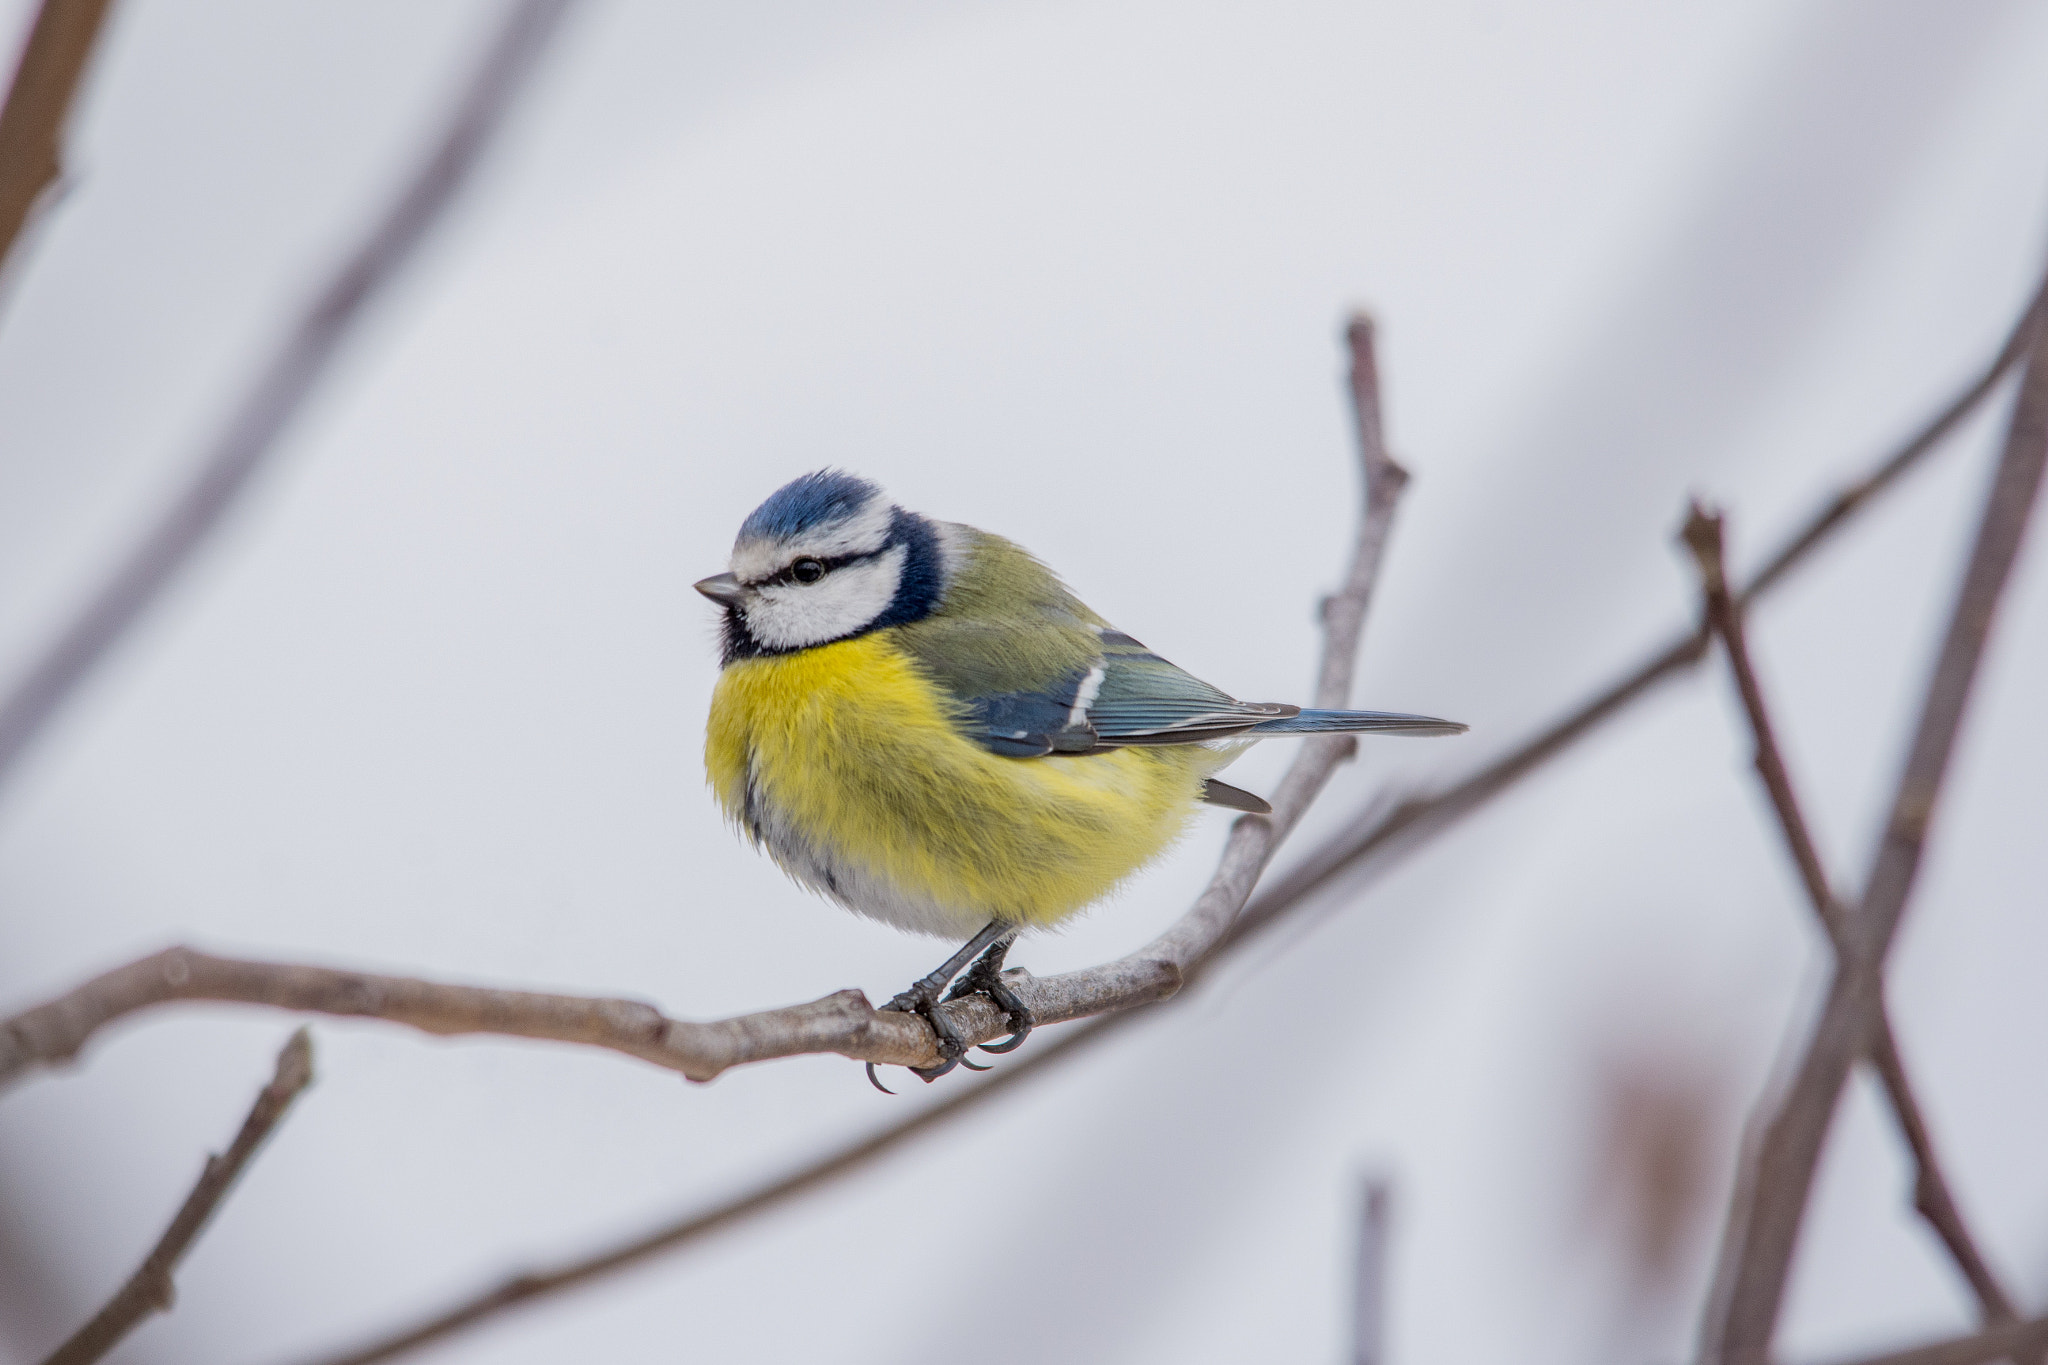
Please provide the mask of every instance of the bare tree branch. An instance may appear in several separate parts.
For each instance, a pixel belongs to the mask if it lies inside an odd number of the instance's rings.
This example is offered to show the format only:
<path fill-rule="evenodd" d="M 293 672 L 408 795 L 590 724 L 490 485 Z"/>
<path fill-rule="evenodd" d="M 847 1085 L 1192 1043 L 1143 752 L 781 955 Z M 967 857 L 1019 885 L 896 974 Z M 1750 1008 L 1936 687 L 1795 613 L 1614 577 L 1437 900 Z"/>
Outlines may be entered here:
<path fill-rule="evenodd" d="M 194 555 L 236 501 L 315 388 L 372 299 L 399 274 L 475 167 L 486 145 L 535 68 L 570 0 L 521 0 L 505 20 L 426 159 L 368 235 L 311 303 L 203 459 L 191 480 L 77 616 L 0 702 L 0 782 L 48 720 Z"/>
<path fill-rule="evenodd" d="M 0 1025 L 0 1084 L 34 1067 L 68 1059 L 102 1026 L 144 1008 L 175 1001 L 218 1001 L 343 1016 L 376 1017 L 439 1035 L 485 1033 L 577 1043 L 616 1050 L 701 1079 L 716 1074 L 748 1041 L 748 1022 L 704 1023 L 670 1020 L 648 1003 L 491 989 L 299 965 L 232 960 L 176 946 L 98 976 L 63 996 Z M 784 1041 L 800 1050 L 829 1051 L 840 1045 L 882 1060 L 922 1057 L 930 1035 L 885 1016 L 874 1018 L 857 991 L 846 991 L 791 1010 L 769 1012 Z"/>
<path fill-rule="evenodd" d="M 1845 953 L 1797 1069 L 1745 1158 L 1755 1174 L 1739 1181 L 1722 1244 L 1714 1291 L 1703 1327 L 1702 1356 L 1721 1365 L 1764 1361 L 1768 1353 L 1816 1163 L 1850 1065 L 1868 1046 L 1887 956 L 1918 870 L 1931 820 L 1996 609 L 2036 498 L 2048 445 L 2048 327 L 2035 332 L 2007 437 L 1973 549 L 1936 663 L 1860 910 L 1849 922 Z"/>
<path fill-rule="evenodd" d="M 1144 1007 L 1171 998 L 1163 995 L 1132 1007 L 1097 1015 L 1024 1053 L 976 1083 L 955 1087 L 945 1097 L 875 1135 L 860 1139 L 794 1173 L 589 1255 L 551 1268 L 522 1273 L 427 1318 L 341 1355 L 323 1359 L 320 1365 L 366 1365 L 398 1357 L 527 1301 L 567 1290 L 685 1245 L 800 1196 L 864 1165 L 971 1108 L 977 1107 L 1144 1015 Z M 1325 641 L 1315 705 L 1340 708 L 1350 695 L 1356 652 L 1391 520 L 1408 475 L 1387 453 L 1383 436 L 1372 323 L 1360 314 L 1346 327 L 1351 359 L 1350 379 L 1365 502 L 1344 587 L 1324 602 Z M 1231 938 L 1227 924 L 1203 947 L 1200 942 L 1220 886 L 1251 858 L 1264 859 L 1353 746 L 1350 736 L 1335 735 L 1308 740 L 1275 793 L 1272 816 L 1238 821 L 1218 872 L 1189 915 L 1130 961 L 1173 939 L 1179 982 L 1193 981 Z M 1266 826 L 1279 827 L 1264 848 L 1238 840 L 1248 826 Z M 1196 916 L 1205 916 L 1194 933 L 1178 934 Z"/>
<path fill-rule="evenodd" d="M 1864 1358 L 1845 1365 L 1984 1365 L 1997 1360 L 2033 1355 L 2048 1348 L 2048 1316 L 2029 1321 L 2004 1324 L 1972 1335 L 1875 1357 Z"/>
<path fill-rule="evenodd" d="M 294 1100 L 313 1080 L 311 1040 L 307 1028 L 299 1028 L 279 1053 L 274 1077 L 260 1093 L 227 1152 L 207 1159 L 202 1175 L 151 1252 L 99 1313 L 46 1359 L 45 1365 L 87 1365 L 102 1358 L 145 1318 L 153 1313 L 169 1311 L 175 1300 L 174 1271 L 257 1152 L 283 1118 Z"/>
<path fill-rule="evenodd" d="M 571 1288 L 696 1242 L 757 1213 L 781 1206 L 996 1098 L 1142 1016 L 1141 1009 L 1092 1018 L 969 1086 L 963 1086 L 890 1128 L 847 1145 L 803 1167 L 706 1210 L 693 1212 L 583 1258 L 515 1277 L 408 1328 L 320 1365 L 362 1365 L 389 1360 L 518 1304 Z M 1435 796 L 1417 798 L 1388 811 L 1376 799 L 1362 813 L 1355 833 L 1339 835 L 1256 896 L 1201 965 L 1204 969 L 1297 910 L 1335 878 L 1425 842 L 1570 747 L 1665 677 L 1702 656 L 1707 636 L 1699 632 L 1684 637 L 1493 763 Z M 2045 282 L 1990 365 L 1911 438 L 1850 488 L 1830 498 L 1740 597 L 1750 601 L 1772 587 L 1959 426 L 2011 368 L 2048 293 Z"/>
<path fill-rule="evenodd" d="M 625 1053 L 703 1081 L 732 1066 L 798 1054 L 834 1052 L 864 1061 L 926 1066 L 940 1060 L 935 1038 L 925 1020 L 905 1012 L 874 1010 L 860 991 L 845 990 L 810 1003 L 708 1023 L 670 1019 L 646 1003 L 496 990 L 313 967 L 232 960 L 175 947 L 107 973 L 0 1026 L 0 1085 L 32 1066 L 69 1058 L 100 1026 L 138 1010 L 178 999 L 237 1002 L 340 1015 L 374 1016 L 438 1034 L 495 1033 L 589 1044 Z M 1169 997 L 1225 934 L 1273 852 L 1356 744 L 1349 735 L 1309 737 L 1273 795 L 1271 816 L 1241 818 L 1232 828 L 1217 873 L 1192 908 L 1153 942 L 1115 962 L 1043 979 L 1016 968 L 1006 977 L 1043 1025 L 1072 1020 Z M 1406 474 L 1386 453 L 1380 432 L 1370 323 L 1360 318 L 1349 327 L 1364 487 L 1363 507 L 1344 586 L 1324 604 L 1325 645 L 1314 705 L 1340 708 L 1349 696 L 1362 621 Z M 1010 1031 L 1005 1014 L 980 994 L 941 1006 L 967 1042 L 989 1041 Z"/>
<path fill-rule="evenodd" d="M 1814 908 L 1830 938 L 1838 943 L 1844 939 L 1846 926 L 1791 781 L 1747 646 L 1745 614 L 1730 589 L 1726 575 L 1723 517 L 1694 502 L 1680 536 L 1694 555 L 1701 576 L 1707 622 L 1721 638 L 1755 740 L 1754 765 L 1771 800 L 1790 853 Z"/>
<path fill-rule="evenodd" d="M 1835 949 L 1838 962 L 1847 961 L 1849 922 L 1830 886 L 1785 764 L 1747 645 L 1743 609 L 1730 592 L 1726 576 L 1723 517 L 1694 503 L 1681 536 L 1699 563 L 1707 618 L 1721 637 L 1755 741 L 1755 766 L 1770 798 L 1789 851 L 1805 885 L 1809 901 Z M 1930 1132 L 1903 1065 L 1880 985 L 1875 1003 L 1867 1057 L 1883 1083 L 1898 1123 L 1916 1164 L 1915 1207 L 1943 1241 L 1955 1263 L 1976 1294 L 1987 1324 L 2016 1321 L 2018 1313 L 1969 1232 L 1935 1153 Z"/>
<path fill-rule="evenodd" d="M 69 112 L 109 4 L 109 0 L 43 0 L 23 48 L 0 117 L 0 269 L 4 267 L 39 198 L 61 177 L 62 140 Z"/>
<path fill-rule="evenodd" d="M 1412 798 L 1388 811 L 1376 801 L 1368 803 L 1346 827 L 1292 866 L 1271 887 L 1271 894 L 1291 906 L 1297 893 L 1315 890 L 1376 860 L 1395 856 L 1430 839 L 1473 812 L 1649 692 L 1702 658 L 1708 636 L 1703 623 L 1649 652 L 1642 662 L 1508 753 L 1447 789 Z M 1951 436 L 1982 404 L 2027 353 L 2036 320 L 2048 311 L 2048 277 L 2044 277 L 1989 364 L 1915 433 L 1864 476 L 1829 498 L 1778 550 L 1736 596 L 1745 605 L 1774 589 L 1783 578 Z M 1232 931 L 1242 936 L 1261 925 L 1255 902 Z"/>

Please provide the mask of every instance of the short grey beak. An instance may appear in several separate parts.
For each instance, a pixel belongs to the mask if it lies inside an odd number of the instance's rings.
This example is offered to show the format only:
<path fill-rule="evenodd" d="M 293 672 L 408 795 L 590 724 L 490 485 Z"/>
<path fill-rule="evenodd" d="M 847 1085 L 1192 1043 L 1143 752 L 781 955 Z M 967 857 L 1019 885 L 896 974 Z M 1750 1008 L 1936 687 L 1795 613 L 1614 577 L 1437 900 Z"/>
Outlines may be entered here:
<path fill-rule="evenodd" d="M 727 606 L 737 605 L 745 596 L 746 588 L 729 572 L 708 577 L 693 584 L 696 590 L 711 600 Z"/>

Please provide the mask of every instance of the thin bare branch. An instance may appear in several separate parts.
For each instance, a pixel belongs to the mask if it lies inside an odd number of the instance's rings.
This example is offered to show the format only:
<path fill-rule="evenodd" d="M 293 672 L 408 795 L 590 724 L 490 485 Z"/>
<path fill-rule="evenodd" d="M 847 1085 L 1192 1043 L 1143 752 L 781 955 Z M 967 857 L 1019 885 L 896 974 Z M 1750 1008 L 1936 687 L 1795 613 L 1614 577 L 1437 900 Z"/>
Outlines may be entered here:
<path fill-rule="evenodd" d="M 1843 956 L 1798 1067 L 1780 1098 L 1762 1111 L 1772 1115 L 1745 1156 L 1754 1173 L 1738 1180 L 1703 1332 L 1702 1356 L 1721 1365 L 1745 1365 L 1766 1359 L 1815 1168 L 1849 1068 L 1868 1046 L 1886 960 L 1919 868 L 1927 833 L 1998 604 L 2036 499 L 2048 445 L 2048 329 L 2040 327 L 2029 344 L 2026 367 L 1992 488 L 1935 667 L 1860 909 L 1850 920 Z"/>
<path fill-rule="evenodd" d="M 596 1253 L 552 1268 L 521 1274 L 413 1325 L 323 1362 L 327 1365 L 365 1365 L 397 1357 L 534 1298 L 557 1293 L 698 1240 L 730 1224 L 789 1201 L 872 1160 L 1005 1091 L 1136 1018 L 1141 1009 L 1120 1005 L 1041 1043 L 975 1084 L 955 1088 L 947 1097 L 871 1137 L 857 1141 L 795 1173 Z M 1035 1011 L 1043 1009 L 1036 989 L 1092 975 L 1112 991 L 1155 970 L 1177 989 L 1207 966 L 1265 861 L 1354 746 L 1349 735 L 1310 738 L 1272 797 L 1273 815 L 1237 821 L 1215 877 L 1190 912 L 1150 946 L 1104 967 L 1035 983 L 1023 973 L 1007 974 Z M 1325 638 L 1315 700 L 1317 707 L 1342 707 L 1350 695 L 1359 639 L 1394 513 L 1409 476 L 1386 452 L 1381 421 L 1372 324 L 1360 314 L 1346 328 L 1364 501 L 1345 583 L 1323 606 Z M 995 1037 L 1005 1030 L 991 1006 L 974 1024 Z M 1132 1007 L 1162 1002 L 1174 994 L 1168 991 L 1129 1002 Z M 903 1015 L 867 1013 L 896 1026 L 914 1022 Z M 965 1032 L 963 1012 L 953 1019 Z"/>
<path fill-rule="evenodd" d="M 20 1076 L 32 1067 L 68 1060 L 100 1027 L 148 1007 L 179 1001 L 215 1001 L 352 1017 L 375 1017 L 438 1035 L 492 1034 L 575 1043 L 618 1051 L 698 1078 L 714 1075 L 748 1043 L 748 1020 L 702 1023 L 672 1020 L 644 1002 L 500 990 L 300 965 L 239 960 L 173 947 L 103 974 L 57 999 L 27 1011 L 0 1026 L 0 1084 Z M 870 1010 L 857 991 L 847 991 L 767 1016 L 792 1046 L 800 1028 L 808 1051 L 849 1050 L 849 1055 L 918 1059 L 929 1046 L 929 1032 Z"/>
<path fill-rule="evenodd" d="M 48 721 L 206 541 L 260 468 L 339 352 L 369 303 L 402 271 L 476 165 L 488 142 L 538 63 L 570 0 L 523 0 L 509 13 L 428 156 L 367 236 L 310 304 L 197 467 L 194 476 L 73 620 L 0 702 L 0 782 Z"/>
<path fill-rule="evenodd" d="M 1743 608 L 1730 593 L 1726 576 L 1723 517 L 1694 503 L 1682 533 L 1700 568 L 1707 618 L 1721 638 L 1755 741 L 1755 766 L 1770 798 L 1789 851 L 1805 885 L 1810 903 L 1841 962 L 1849 951 L 1847 917 L 1829 883 L 1776 738 L 1775 728 L 1748 650 Z M 1932 1136 L 1906 1073 L 1879 985 L 1867 1056 L 1887 1092 L 1896 1119 L 1916 1163 L 1915 1208 L 1933 1228 L 1977 1296 L 1987 1324 L 2017 1320 L 2018 1313 L 1967 1228 L 1933 1147 Z"/>
<path fill-rule="evenodd" d="M 1377 801 L 1367 803 L 1348 825 L 1283 873 L 1270 889 L 1279 902 L 1292 906 L 1297 896 L 1425 843 L 1478 809 L 1666 681 L 1702 659 L 1708 637 L 1703 622 L 1646 653 L 1641 662 L 1514 749 L 1447 789 L 1416 797 L 1385 811 Z M 1869 473 L 1827 499 L 1735 596 L 1745 605 L 1761 597 L 1914 468 L 1968 420 L 2026 354 L 2036 320 L 2048 311 L 2048 277 L 2044 277 L 1991 361 L 1913 435 L 1886 456 Z M 1254 901 L 1232 932 L 1242 937 L 1265 924 Z"/>
<path fill-rule="evenodd" d="M 1737 597 L 1745 603 L 1774 586 L 1789 570 L 1883 490 L 1887 490 L 1965 422 L 1995 390 L 2002 379 L 2028 355 L 2036 325 L 2048 311 L 2048 275 L 2044 278 L 2005 338 L 1997 355 L 1981 374 L 1908 441 L 1863 479 L 1843 490 L 1767 561 Z"/>
<path fill-rule="evenodd" d="M 1934 1149 L 1932 1135 L 1908 1078 L 1888 1016 L 1880 1015 L 1866 1054 L 1889 1096 L 1895 1120 L 1915 1162 L 1914 1208 L 1941 1239 L 1978 1300 L 1986 1325 L 2015 1321 L 2020 1314 L 1969 1231 Z"/>
<path fill-rule="evenodd" d="M 179 1000 L 235 1002 L 331 1014 L 378 1017 L 438 1034 L 493 1033 L 580 1043 L 622 1052 L 704 1081 L 733 1066 L 800 1054 L 831 1052 L 870 1062 L 929 1067 L 939 1060 L 935 1036 L 921 1017 L 872 1008 L 862 992 L 848 989 L 809 1003 L 707 1023 L 670 1019 L 647 1003 L 497 990 L 305 966 L 232 960 L 175 947 L 107 973 L 0 1026 L 0 1084 L 31 1067 L 69 1058 L 99 1027 L 143 1008 Z M 1007 979 L 1042 1024 L 1053 1024 L 1151 1002 L 1171 996 L 1228 930 L 1275 849 L 1356 745 L 1350 735 L 1309 737 L 1271 798 L 1271 816 L 1241 818 L 1232 828 L 1217 872 L 1192 908 L 1149 945 L 1110 963 L 1041 980 L 1018 968 Z M 1344 586 L 1324 603 L 1325 647 L 1314 704 L 1340 708 L 1348 697 L 1363 618 L 1406 473 L 1387 456 L 1378 429 L 1369 322 L 1353 322 L 1354 391 L 1373 397 L 1360 411 L 1364 504 Z M 941 1007 L 968 1043 L 994 1040 L 1010 1031 L 1002 1011 L 979 993 Z"/>
<path fill-rule="evenodd" d="M 69 113 L 104 19 L 110 0 L 43 0 L 23 48 L 0 117 L 0 268 L 4 265 L 37 203 L 62 174 L 62 140 Z"/>
<path fill-rule="evenodd" d="M 311 1040 L 307 1028 L 299 1028 L 279 1053 L 273 1078 L 260 1093 L 226 1154 L 208 1157 L 202 1175 L 151 1252 L 97 1315 L 46 1359 L 45 1365 L 86 1365 L 103 1357 L 149 1314 L 170 1311 L 175 1299 L 174 1271 L 257 1152 L 284 1117 L 291 1104 L 313 1080 Z"/>
<path fill-rule="evenodd" d="M 859 1169 L 1042 1074 L 1061 1061 L 1146 1016 L 1148 1009 L 1136 1008 L 1080 1022 L 971 1084 L 963 1085 L 889 1128 L 841 1147 L 788 1174 L 707 1209 L 689 1213 L 579 1259 L 509 1279 L 415 1324 L 319 1365 L 372 1365 L 446 1337 L 507 1308 L 571 1288 L 690 1245 Z M 1388 810 L 1382 797 L 1369 800 L 1351 832 L 1337 835 L 1252 900 L 1186 983 L 1191 984 L 1259 934 L 1288 919 L 1338 876 L 1366 872 L 1443 832 L 1614 716 L 1663 678 L 1703 656 L 1707 635 L 1702 629 L 1684 637 L 1472 776 L 1434 796 L 1416 798 Z M 1746 602 L 1770 589 L 1959 425 L 2014 364 L 2015 342 L 2009 340 L 1985 371 L 1872 473 L 1828 501 L 1772 561 L 1772 568 L 1741 596 Z M 2048 293 L 2046 284 L 2015 325 L 2014 337 L 2024 337 Z"/>
<path fill-rule="evenodd" d="M 1975 1334 L 1880 1356 L 1863 1358 L 1843 1365 L 1986 1365 L 1990 1362 L 2037 1354 L 2048 1347 L 2048 1316 L 2029 1321 L 2004 1324 Z"/>
<path fill-rule="evenodd" d="M 1693 502 L 1681 536 L 1695 557 L 1702 580 L 1706 619 L 1721 638 L 1755 742 L 1754 765 L 1768 793 L 1790 852 L 1814 909 L 1832 940 L 1840 944 L 1847 929 L 1785 764 L 1747 646 L 1744 611 L 1731 592 L 1726 575 L 1723 517 Z"/>

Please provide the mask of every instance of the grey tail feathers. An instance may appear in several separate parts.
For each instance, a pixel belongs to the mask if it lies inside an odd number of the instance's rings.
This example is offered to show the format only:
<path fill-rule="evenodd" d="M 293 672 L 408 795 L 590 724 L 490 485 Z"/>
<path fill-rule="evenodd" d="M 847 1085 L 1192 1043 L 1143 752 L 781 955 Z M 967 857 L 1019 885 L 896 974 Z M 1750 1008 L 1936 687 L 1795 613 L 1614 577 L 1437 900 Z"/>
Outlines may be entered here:
<path fill-rule="evenodd" d="M 1209 804 L 1254 814 L 1266 815 L 1272 813 L 1272 808 L 1268 802 L 1255 794 L 1222 782 L 1212 777 L 1204 780 L 1201 800 Z"/>
<path fill-rule="evenodd" d="M 1262 736 L 1338 732 L 1375 732 L 1416 737 L 1453 735 L 1465 732 L 1468 727 L 1462 723 L 1413 714 L 1335 710 L 1306 709 L 1293 716 L 1260 723 L 1242 732 L 1249 736 Z"/>

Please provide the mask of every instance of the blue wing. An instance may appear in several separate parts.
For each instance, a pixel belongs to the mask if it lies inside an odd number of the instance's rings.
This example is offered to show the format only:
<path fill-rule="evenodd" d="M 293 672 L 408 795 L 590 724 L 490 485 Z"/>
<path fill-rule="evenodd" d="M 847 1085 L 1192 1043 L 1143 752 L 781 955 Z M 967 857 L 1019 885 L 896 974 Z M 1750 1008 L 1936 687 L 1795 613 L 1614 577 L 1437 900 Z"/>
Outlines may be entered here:
<path fill-rule="evenodd" d="M 967 736 L 993 752 L 1014 757 L 1097 752 L 1129 746 L 1188 744 L 1213 740 L 1334 731 L 1376 730 L 1413 735 L 1459 733 L 1464 726 L 1427 717 L 1375 712 L 1305 711 L 1288 704 L 1243 702 L 1157 656 L 1123 632 L 1098 627 L 1099 650 L 1086 666 L 1071 669 L 1048 686 L 1012 691 L 991 691 L 963 697 Z"/>
<path fill-rule="evenodd" d="M 1193 743 L 1237 733 L 1260 723 L 1294 717 L 1299 708 L 1284 705 L 1243 703 L 1153 654 L 1130 636 L 1100 627 L 1094 632 L 1096 647 L 1082 666 L 1069 669 L 1049 685 L 1024 690 L 986 692 L 963 697 L 968 737 L 995 752 L 1020 758 L 1055 753 L 1083 753 L 1137 744 Z"/>

